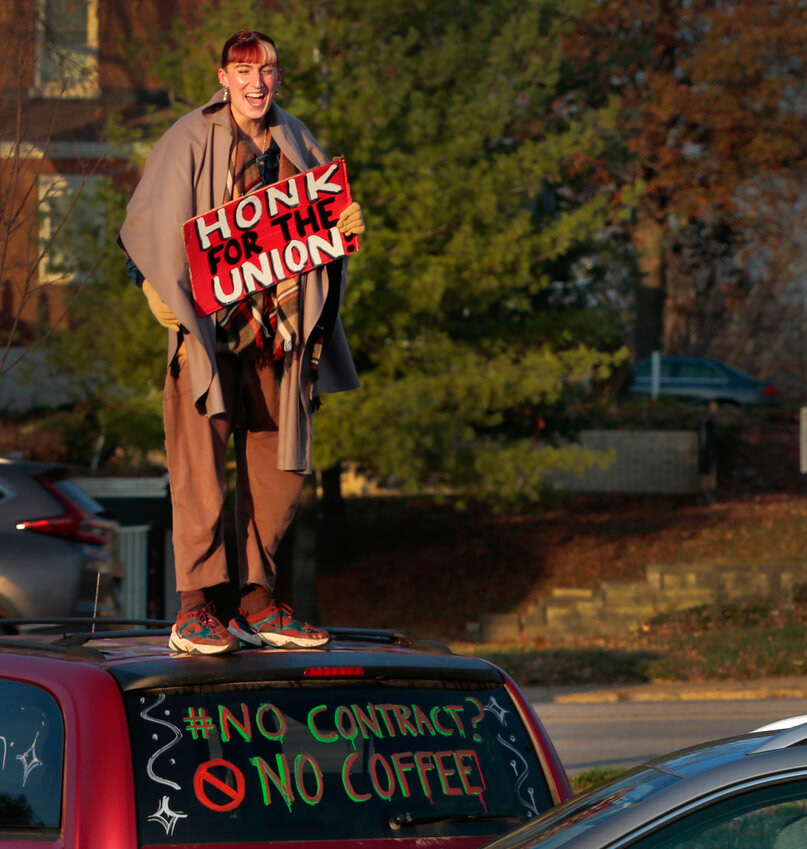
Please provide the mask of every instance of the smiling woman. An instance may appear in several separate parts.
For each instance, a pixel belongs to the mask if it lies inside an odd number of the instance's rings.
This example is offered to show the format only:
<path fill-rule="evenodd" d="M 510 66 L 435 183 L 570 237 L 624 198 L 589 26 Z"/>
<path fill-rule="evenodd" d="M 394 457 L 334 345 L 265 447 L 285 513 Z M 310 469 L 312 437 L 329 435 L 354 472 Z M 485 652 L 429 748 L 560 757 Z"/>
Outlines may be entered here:
<path fill-rule="evenodd" d="M 272 39 L 260 33 L 241 32 L 235 34 L 225 43 L 222 53 L 222 64 L 218 72 L 219 81 L 224 88 L 233 118 L 239 127 L 251 141 L 259 155 L 265 154 L 268 140 L 268 126 L 264 118 L 281 83 L 281 73 L 278 63 L 277 49 Z"/>
<path fill-rule="evenodd" d="M 121 234 L 131 274 L 141 286 L 158 321 L 168 329 L 168 362 L 164 398 L 167 461 L 172 487 L 174 557 L 181 608 L 169 645 L 177 651 L 218 655 L 236 650 L 241 644 L 316 647 L 328 641 L 328 633 L 297 619 L 289 607 L 275 602 L 275 551 L 295 513 L 304 474 L 311 472 L 312 419 L 320 393 L 352 390 L 359 384 L 338 314 L 347 281 L 347 257 L 339 254 L 327 268 L 306 269 L 302 254 L 310 245 L 297 240 L 289 251 L 266 251 L 255 239 L 229 242 L 224 251 L 248 251 L 264 263 L 255 267 L 261 286 L 252 277 L 233 298 L 206 312 L 194 298 L 181 227 L 185 223 L 272 184 L 329 163 L 307 126 L 273 103 L 281 77 L 277 47 L 270 37 L 254 30 L 235 33 L 224 44 L 217 78 L 222 87 L 207 103 L 176 122 L 156 144 L 130 204 Z M 232 581 L 225 554 L 222 513 L 225 501 L 227 444 L 234 439 L 237 471 L 237 581 Z M 334 215 L 332 244 L 365 230 L 360 207 L 354 201 Z M 240 212 L 256 208 L 248 201 Z"/>

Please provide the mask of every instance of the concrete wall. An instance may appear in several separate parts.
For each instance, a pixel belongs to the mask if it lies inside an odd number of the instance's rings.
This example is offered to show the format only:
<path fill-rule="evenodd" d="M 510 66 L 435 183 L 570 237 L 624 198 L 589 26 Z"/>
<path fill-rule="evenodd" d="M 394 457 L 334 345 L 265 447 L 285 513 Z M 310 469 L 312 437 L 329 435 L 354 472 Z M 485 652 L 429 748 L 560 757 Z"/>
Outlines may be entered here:
<path fill-rule="evenodd" d="M 702 488 L 699 470 L 699 434 L 695 431 L 647 431 L 583 430 L 579 442 L 584 448 L 599 451 L 614 450 L 614 460 L 606 470 L 591 469 L 579 477 L 570 473 L 553 473 L 552 478 L 559 488 L 573 492 L 658 494 L 682 494 L 699 492 Z"/>

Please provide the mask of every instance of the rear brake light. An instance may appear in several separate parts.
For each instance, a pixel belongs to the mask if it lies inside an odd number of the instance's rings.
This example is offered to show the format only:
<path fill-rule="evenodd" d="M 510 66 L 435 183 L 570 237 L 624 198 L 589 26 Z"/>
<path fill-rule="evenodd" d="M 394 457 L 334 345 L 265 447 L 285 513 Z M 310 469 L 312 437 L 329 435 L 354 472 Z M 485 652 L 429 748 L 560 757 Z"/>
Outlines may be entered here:
<path fill-rule="evenodd" d="M 762 389 L 762 394 L 766 397 L 774 397 L 778 395 L 778 391 L 777 387 L 773 384 L 768 384 Z"/>
<path fill-rule="evenodd" d="M 311 667 L 305 668 L 303 675 L 307 678 L 332 678 L 361 677 L 365 677 L 365 669 L 360 666 L 334 666 L 330 667 Z"/>
<path fill-rule="evenodd" d="M 24 521 L 17 524 L 16 528 L 20 530 L 29 530 L 72 540 L 99 545 L 105 545 L 109 540 L 109 531 L 105 524 L 94 521 L 92 517 L 79 508 L 45 477 L 39 477 L 38 481 L 64 506 L 65 512 L 59 516 Z"/>

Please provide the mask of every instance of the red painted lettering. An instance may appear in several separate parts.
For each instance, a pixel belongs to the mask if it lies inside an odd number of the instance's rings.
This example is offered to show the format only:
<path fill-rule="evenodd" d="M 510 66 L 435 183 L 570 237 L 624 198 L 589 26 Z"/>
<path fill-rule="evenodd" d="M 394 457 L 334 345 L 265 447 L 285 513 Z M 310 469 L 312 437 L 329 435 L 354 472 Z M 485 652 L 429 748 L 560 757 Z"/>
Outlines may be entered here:
<path fill-rule="evenodd" d="M 346 758 L 343 764 L 341 773 L 343 785 L 348 796 L 353 802 L 362 802 L 371 799 L 371 793 L 360 793 L 354 788 L 350 773 L 353 765 L 360 756 L 358 752 L 354 752 Z"/>
<path fill-rule="evenodd" d="M 281 711 L 271 704 L 263 703 L 259 708 L 256 714 L 256 722 L 258 729 L 263 736 L 268 739 L 282 741 L 287 729 L 287 723 Z M 264 714 L 271 713 L 276 730 L 271 730 L 267 729 L 264 723 Z"/>
<path fill-rule="evenodd" d="M 379 754 L 374 754 L 371 758 L 369 764 L 369 770 L 374 790 L 378 796 L 384 799 L 389 800 L 395 792 L 395 777 L 392 769 L 384 757 Z M 382 787 L 381 781 L 379 775 L 379 766 L 386 781 L 386 787 Z"/>
<path fill-rule="evenodd" d="M 380 725 L 379 719 L 376 713 L 375 706 L 368 704 L 366 713 L 359 705 L 353 704 L 351 708 L 356 718 L 359 728 L 364 739 L 368 739 L 369 735 L 366 730 L 369 729 L 375 737 L 383 739 L 384 735 Z"/>
<path fill-rule="evenodd" d="M 461 736 L 465 738 L 465 730 L 460 715 L 464 708 L 458 705 L 449 705 L 444 708 L 446 712 L 448 712 L 455 724 Z"/>
<path fill-rule="evenodd" d="M 426 798 L 432 801 L 432 793 L 428 778 L 428 772 L 434 771 L 433 756 L 433 752 L 416 752 L 414 756 L 418 776 L 424 794 Z"/>
<path fill-rule="evenodd" d="M 258 771 L 262 792 L 263 801 L 266 806 L 271 805 L 271 796 L 270 781 L 281 794 L 289 810 L 291 810 L 294 797 L 290 772 L 285 754 L 276 754 L 276 761 L 277 771 L 273 770 L 262 757 L 252 757 L 249 761 Z"/>
<path fill-rule="evenodd" d="M 417 729 L 410 720 L 411 713 L 410 709 L 402 705 L 394 705 L 393 710 L 400 730 L 402 735 L 409 734 L 413 736 L 417 736 Z"/>
<path fill-rule="evenodd" d="M 418 705 L 414 704 L 412 707 L 412 711 L 416 725 L 419 734 L 424 734 L 424 729 L 433 736 L 435 735 L 435 730 L 425 713 Z"/>
<path fill-rule="evenodd" d="M 314 758 L 308 755 L 298 754 L 295 759 L 294 768 L 295 783 L 299 794 L 303 801 L 310 805 L 316 804 L 322 799 L 324 787 L 323 786 L 323 779 L 321 770 Z M 307 765 L 309 766 L 316 783 L 316 788 L 313 793 L 309 793 L 305 788 L 303 771 Z"/>
<path fill-rule="evenodd" d="M 453 763 L 453 752 L 446 751 L 434 753 L 434 757 L 443 792 L 446 795 L 462 795 L 463 791 L 461 787 L 452 787 L 449 783 L 449 778 L 457 774 L 457 771 L 445 765 L 444 759 L 450 759 Z"/>
<path fill-rule="evenodd" d="M 394 753 L 392 759 L 396 776 L 402 793 L 405 798 L 411 795 L 406 772 L 416 769 L 411 751 L 410 752 Z M 403 761 L 408 758 L 408 762 Z"/>
<path fill-rule="evenodd" d="M 380 713 L 386 728 L 390 736 L 392 737 L 396 736 L 394 726 L 390 719 L 389 713 L 394 710 L 394 706 L 390 704 L 386 704 L 382 705 L 377 705 L 376 708 Z"/>
<path fill-rule="evenodd" d="M 444 736 L 450 736 L 453 734 L 453 730 L 442 725 L 440 723 L 437 716 L 442 709 L 442 708 L 438 706 L 433 708 L 430 713 L 430 719 L 438 733 Z"/>

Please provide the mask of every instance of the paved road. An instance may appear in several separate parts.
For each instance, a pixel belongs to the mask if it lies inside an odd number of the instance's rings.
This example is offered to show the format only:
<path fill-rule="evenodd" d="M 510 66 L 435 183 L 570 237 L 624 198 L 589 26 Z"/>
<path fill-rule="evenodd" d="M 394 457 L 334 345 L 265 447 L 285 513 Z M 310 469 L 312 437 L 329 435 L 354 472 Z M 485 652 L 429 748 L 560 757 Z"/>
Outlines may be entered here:
<path fill-rule="evenodd" d="M 535 708 L 554 742 L 560 756 L 570 774 L 593 767 L 610 765 L 627 767 L 653 756 L 707 740 L 746 732 L 773 720 L 798 714 L 807 714 L 807 698 L 757 699 L 699 701 L 631 701 L 611 703 L 535 703 Z"/>

